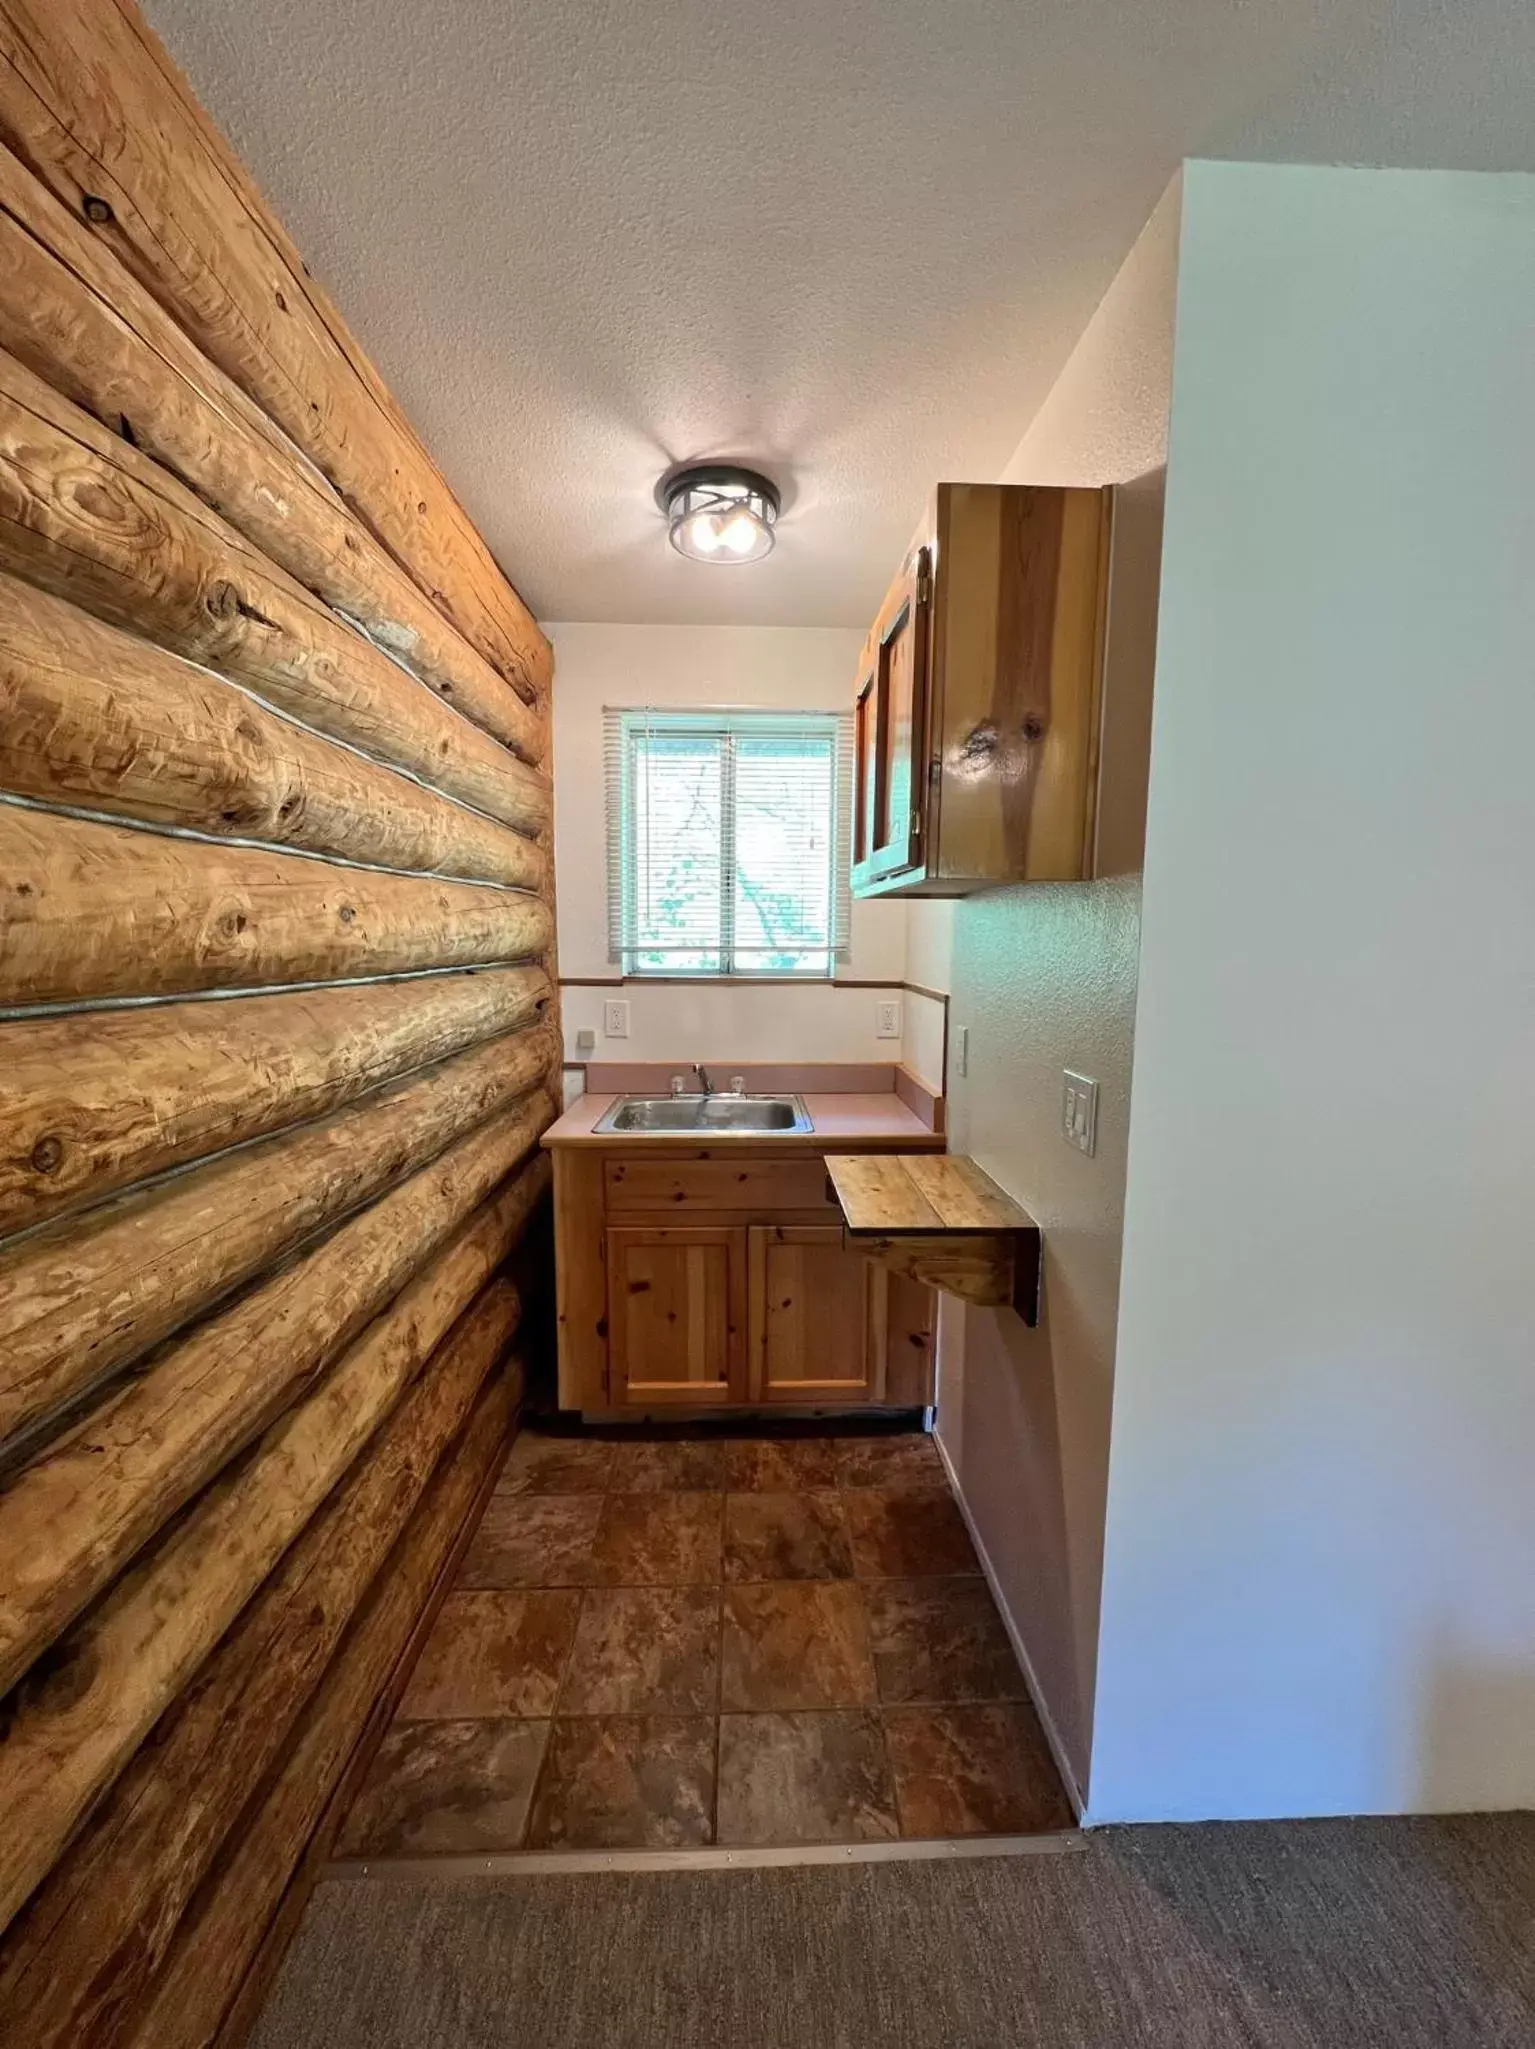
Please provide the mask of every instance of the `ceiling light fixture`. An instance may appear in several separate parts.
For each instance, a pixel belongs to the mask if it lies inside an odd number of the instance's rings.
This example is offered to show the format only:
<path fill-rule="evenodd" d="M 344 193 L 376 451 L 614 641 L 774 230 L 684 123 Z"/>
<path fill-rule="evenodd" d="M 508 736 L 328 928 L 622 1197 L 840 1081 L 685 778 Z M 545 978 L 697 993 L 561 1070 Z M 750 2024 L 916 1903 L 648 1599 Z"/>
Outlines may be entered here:
<path fill-rule="evenodd" d="M 781 502 L 778 488 L 764 475 L 738 464 L 694 464 L 666 474 L 657 486 L 656 500 L 667 517 L 671 546 L 690 560 L 715 563 L 743 563 L 762 559 L 771 551 Z"/>

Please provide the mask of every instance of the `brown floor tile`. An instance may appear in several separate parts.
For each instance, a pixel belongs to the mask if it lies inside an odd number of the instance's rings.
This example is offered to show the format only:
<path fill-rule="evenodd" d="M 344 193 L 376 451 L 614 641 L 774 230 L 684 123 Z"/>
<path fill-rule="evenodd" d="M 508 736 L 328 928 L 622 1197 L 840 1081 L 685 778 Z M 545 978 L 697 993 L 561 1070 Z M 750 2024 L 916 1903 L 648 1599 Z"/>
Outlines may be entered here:
<path fill-rule="evenodd" d="M 877 1698 L 867 1619 L 860 1587 L 848 1580 L 801 1581 L 729 1586 L 725 1592 L 720 1706 L 727 1711 L 812 1710 L 871 1706 Z"/>
<path fill-rule="evenodd" d="M 1034 1711 L 1028 1704 L 997 1704 L 934 1708 L 891 1708 L 884 1717 L 904 1836 L 912 1839 L 989 1833 L 1035 1833 L 1074 1826 L 1074 1818 Z"/>
<path fill-rule="evenodd" d="M 840 1476 L 838 1484 L 847 1488 L 890 1487 L 900 1485 L 945 1486 L 946 1478 L 933 1437 L 920 1431 L 886 1436 L 845 1438 L 839 1444 Z"/>
<path fill-rule="evenodd" d="M 584 1602 L 574 1648 L 559 1697 L 560 1715 L 633 1715 L 714 1713 L 717 1704 L 719 1673 L 720 1595 L 713 1586 L 631 1588 L 588 1593 Z"/>
<path fill-rule="evenodd" d="M 602 1495 L 548 1496 L 497 1492 L 492 1493 L 458 1574 L 457 1586 L 470 1588 L 580 1586 L 588 1581 L 591 1549 L 605 1499 Z"/>
<path fill-rule="evenodd" d="M 724 1491 L 725 1445 L 714 1439 L 661 1441 L 636 1441 L 617 1446 L 611 1485 L 615 1492 L 697 1491 Z"/>
<path fill-rule="evenodd" d="M 496 1492 L 566 1495 L 604 1492 L 607 1486 L 618 1446 L 600 1440 L 545 1436 L 524 1430 L 517 1438 L 497 1484 Z"/>
<path fill-rule="evenodd" d="M 669 1848 L 701 1846 L 711 1842 L 716 1758 L 716 1722 L 712 1716 L 610 1717 L 555 1720 L 528 1827 L 528 1848 Z"/>
<path fill-rule="evenodd" d="M 871 1712 L 852 1712 L 724 1715 L 720 1722 L 718 1838 L 723 1845 L 891 1840 L 900 1832 L 879 1716 Z"/>
<path fill-rule="evenodd" d="M 516 1850 L 521 1841 L 549 1725 L 541 1720 L 484 1719 L 398 1723 L 388 1731 L 342 1831 L 336 1853 L 343 1857 L 450 1855 Z"/>
<path fill-rule="evenodd" d="M 840 1496 L 858 1574 L 862 1577 L 899 1578 L 978 1573 L 980 1569 L 966 1527 L 947 1488 L 898 1487 L 891 1489 L 849 1489 Z"/>
<path fill-rule="evenodd" d="M 610 1493 L 605 1499 L 591 1554 L 591 1583 L 609 1586 L 718 1584 L 721 1570 L 721 1521 L 723 1496 L 717 1493 L 680 1492 L 676 1493 Z"/>
<path fill-rule="evenodd" d="M 397 1710 L 398 1720 L 506 1717 L 549 1718 L 569 1655 L 582 1598 L 577 1590 L 535 1591 L 473 1590 L 448 1594 Z"/>
<path fill-rule="evenodd" d="M 983 1579 L 868 1580 L 860 1584 L 868 1606 L 880 1699 L 887 1704 L 1022 1700 L 1027 1695 L 1022 1676 L 989 1590 Z"/>
<path fill-rule="evenodd" d="M 725 1528 L 725 1578 L 730 1581 L 850 1578 L 854 1570 L 837 1494 L 829 1493 L 733 1494 L 726 1497 Z"/>
<path fill-rule="evenodd" d="M 836 1440 L 823 1438 L 787 1439 L 768 1438 L 727 1442 L 722 1448 L 726 1456 L 724 1486 L 730 1492 L 792 1492 L 835 1488 L 839 1482 L 840 1460 Z"/>

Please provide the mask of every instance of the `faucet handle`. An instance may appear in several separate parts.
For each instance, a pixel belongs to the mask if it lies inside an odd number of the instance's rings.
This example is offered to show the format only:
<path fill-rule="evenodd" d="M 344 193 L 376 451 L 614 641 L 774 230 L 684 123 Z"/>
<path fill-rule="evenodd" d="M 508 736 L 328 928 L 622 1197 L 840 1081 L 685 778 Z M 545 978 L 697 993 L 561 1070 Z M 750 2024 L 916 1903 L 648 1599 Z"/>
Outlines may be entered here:
<path fill-rule="evenodd" d="M 737 1074 L 730 1077 L 730 1093 L 735 1096 L 740 1096 L 745 1094 L 744 1079 L 742 1075 Z"/>
<path fill-rule="evenodd" d="M 680 1074 L 674 1074 L 670 1080 L 670 1094 L 674 1097 L 679 1097 L 684 1093 L 685 1083 L 685 1077 Z"/>

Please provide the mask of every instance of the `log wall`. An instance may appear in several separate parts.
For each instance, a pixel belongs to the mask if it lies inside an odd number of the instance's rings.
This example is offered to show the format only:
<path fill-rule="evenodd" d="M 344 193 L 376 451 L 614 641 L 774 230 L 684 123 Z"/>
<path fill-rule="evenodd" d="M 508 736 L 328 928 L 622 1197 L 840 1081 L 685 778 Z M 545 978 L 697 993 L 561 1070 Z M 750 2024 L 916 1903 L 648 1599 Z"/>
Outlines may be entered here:
<path fill-rule="evenodd" d="M 528 1300 L 551 1284 L 524 1240 L 549 1188 L 537 1141 L 552 1116 L 560 1053 L 552 954 L 548 645 L 343 322 L 128 0 L 0 0 L 0 1732 L 0 2049 L 233 2044 L 242 2036 L 516 1425 L 525 1361 L 511 1350 Z"/>

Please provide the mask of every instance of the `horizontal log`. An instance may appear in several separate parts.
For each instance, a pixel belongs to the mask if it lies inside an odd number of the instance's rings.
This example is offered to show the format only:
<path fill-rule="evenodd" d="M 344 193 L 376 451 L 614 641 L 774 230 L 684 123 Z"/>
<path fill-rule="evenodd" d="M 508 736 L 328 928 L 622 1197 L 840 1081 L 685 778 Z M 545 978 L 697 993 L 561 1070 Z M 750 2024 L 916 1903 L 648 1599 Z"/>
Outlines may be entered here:
<path fill-rule="evenodd" d="M 14 1682 L 175 1513 L 252 1437 L 301 1394 L 490 1191 L 525 1159 L 550 1108 L 546 1098 L 478 1130 L 297 1261 L 173 1344 L 84 1423 L 14 1477 L 0 1498 L 0 1695 Z M 538 1158 L 518 1177 L 506 1196 L 529 1210 L 548 1185 L 546 1163 Z"/>
<path fill-rule="evenodd" d="M 420 1499 L 444 1446 L 459 1432 L 516 1317 L 516 1295 L 504 1281 L 493 1281 L 459 1322 L 399 1406 L 159 1724 L 11 1929 L 0 1953 L 0 2049 L 74 2049 L 86 2040 L 105 2049 L 140 2001 L 203 1874 L 265 1774 L 284 1752 L 293 1723 L 319 1683 L 350 1619 Z"/>
<path fill-rule="evenodd" d="M 258 550 L 166 470 L 72 403 L 10 355 L 0 350 L 0 567 L 237 682 L 290 714 L 527 832 L 541 831 L 549 816 L 548 779 L 458 712 Z"/>
<path fill-rule="evenodd" d="M 286 1892 L 297 1883 L 300 1898 L 331 1848 L 453 1571 L 466 1526 L 472 1521 L 499 1463 L 510 1418 L 502 1381 L 492 1381 L 458 1447 L 449 1453 L 370 1594 L 295 1734 L 287 1755 L 255 1795 L 192 1906 L 124 2049 L 230 2049 L 242 2040 L 237 2017 L 254 2018 L 256 2001 L 243 1973 L 272 1968 L 297 1921 Z"/>
<path fill-rule="evenodd" d="M 107 0 L 8 0 L 0 26 L 0 137 L 71 211 L 88 219 L 103 242 L 211 357 L 285 430 L 476 648 L 531 701 L 545 687 L 550 667 L 547 643 L 345 324 L 137 14 Z"/>
<path fill-rule="evenodd" d="M 477 1216 L 363 1333 L 315 1388 L 214 1482 L 18 1688 L 0 1751 L 0 1805 L 8 1824 L 0 1845 L 0 1927 L 7 1923 L 58 1859 L 80 1818 L 117 1776 L 349 1467 L 509 1250 L 523 1219 L 509 1198 Z M 491 1319 L 503 1343 L 516 1323 L 515 1289 L 498 1298 Z"/>
<path fill-rule="evenodd" d="M 385 1083 L 479 1042 L 536 1023 L 553 996 L 548 977 L 540 967 L 489 968 L 369 984 L 312 987 L 274 994 L 80 1012 L 0 1023 L 0 1237 L 85 1206 L 160 1172 L 244 1141 L 317 1119 Z"/>
<path fill-rule="evenodd" d="M 534 895 L 484 885 L 395 875 L 258 849 L 227 847 L 4 804 L 0 809 L 0 1004 L 12 1006 L 352 978 L 537 957 L 549 946 L 553 922 L 547 905 Z"/>
<path fill-rule="evenodd" d="M 224 1154 L 202 1167 L 119 1198 L 82 1218 L 66 1218 L 21 1238 L 0 1259 L 0 1442 L 37 1427 L 317 1232 L 334 1223 L 443 1151 L 452 1141 L 545 1084 L 556 1049 L 552 1029 L 544 1026 L 479 1045 L 383 1089 L 362 1102 L 313 1124 Z"/>
<path fill-rule="evenodd" d="M 134 277 L 97 240 L 92 226 L 65 208 L 10 151 L 0 147 L 0 271 L 10 282 L 0 301 L 0 344 L 63 394 L 182 479 L 251 542 L 309 589 L 352 619 L 462 713 L 536 765 L 547 750 L 547 724 L 458 633 L 295 446 L 193 342 Z"/>
<path fill-rule="evenodd" d="M 482 880 L 537 892 L 545 880 L 545 858 L 537 842 L 275 712 L 216 675 L 91 617 L 43 591 L 0 574 L 0 790 L 215 836 L 258 840 L 361 863 Z"/>

